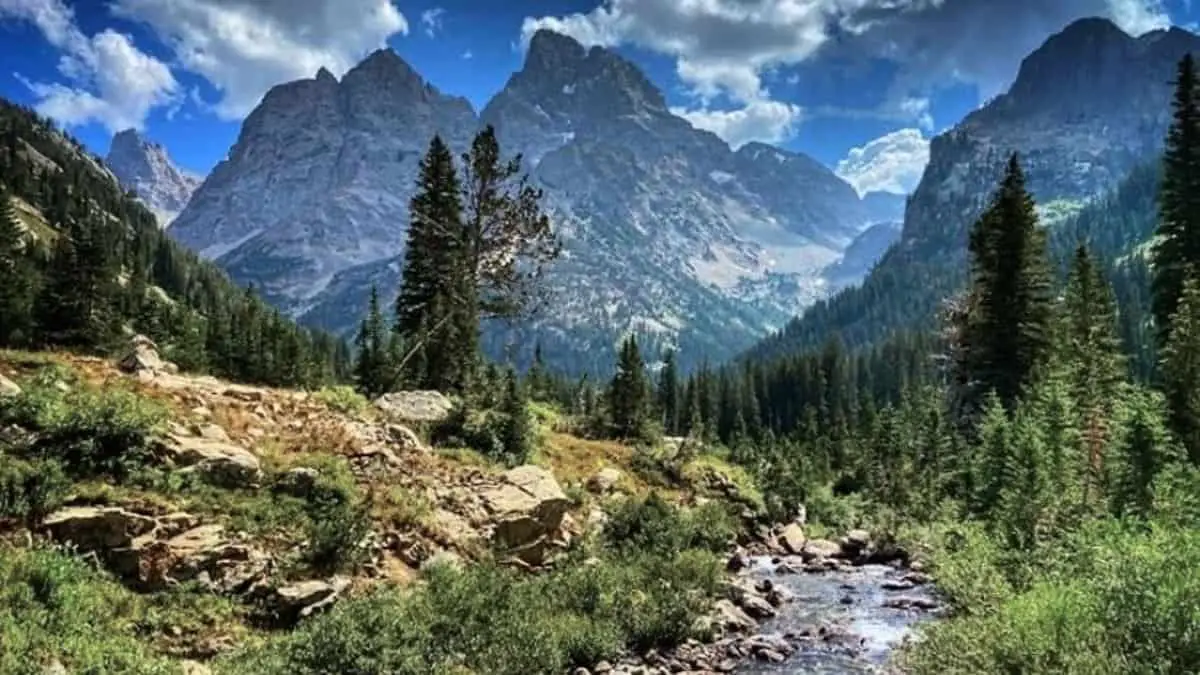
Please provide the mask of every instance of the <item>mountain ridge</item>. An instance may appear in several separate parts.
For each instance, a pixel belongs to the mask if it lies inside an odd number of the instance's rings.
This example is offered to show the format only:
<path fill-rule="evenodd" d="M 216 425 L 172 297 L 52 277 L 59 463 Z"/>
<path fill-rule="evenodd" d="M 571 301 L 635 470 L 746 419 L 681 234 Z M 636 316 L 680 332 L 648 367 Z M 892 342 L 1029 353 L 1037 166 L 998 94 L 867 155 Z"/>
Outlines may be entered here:
<path fill-rule="evenodd" d="M 124 189 L 133 191 L 156 216 L 161 227 L 167 227 L 186 206 L 192 194 L 201 185 L 202 179 L 177 167 L 170 158 L 165 147 L 147 139 L 134 129 L 126 129 L 114 135 L 105 162 Z"/>

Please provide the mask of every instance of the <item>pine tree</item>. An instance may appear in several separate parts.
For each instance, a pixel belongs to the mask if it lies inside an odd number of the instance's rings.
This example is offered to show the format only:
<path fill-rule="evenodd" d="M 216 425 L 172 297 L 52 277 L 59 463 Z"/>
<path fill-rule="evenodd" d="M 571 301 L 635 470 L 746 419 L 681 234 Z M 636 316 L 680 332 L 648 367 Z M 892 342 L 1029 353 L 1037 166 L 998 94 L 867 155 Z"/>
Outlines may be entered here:
<path fill-rule="evenodd" d="M 1173 442 L 1166 430 L 1163 400 L 1156 394 L 1144 392 L 1129 399 L 1127 416 L 1122 426 L 1124 430 L 1118 444 L 1119 455 L 1121 464 L 1118 470 L 1112 497 L 1112 508 L 1115 513 L 1135 515 L 1145 517 L 1151 515 L 1154 499 L 1153 486 L 1160 473 L 1171 463 L 1180 459 Z"/>
<path fill-rule="evenodd" d="M 667 434 L 674 436 L 680 433 L 681 422 L 680 418 L 681 408 L 678 372 L 676 354 L 675 350 L 668 350 L 664 356 L 664 363 L 660 372 L 656 395 L 658 409 L 660 413 L 663 427 Z"/>
<path fill-rule="evenodd" d="M 547 265 L 560 255 L 561 247 L 541 206 L 542 192 L 530 184 L 528 177 L 521 174 L 521 156 L 503 159 L 494 128 L 489 124 L 475 136 L 470 149 L 462 158 L 464 219 L 467 259 L 464 268 L 467 284 L 475 289 L 476 307 L 484 318 L 514 318 L 540 310 L 544 300 L 542 283 Z"/>
<path fill-rule="evenodd" d="M 33 302 L 38 276 L 25 249 L 24 235 L 17 223 L 8 193 L 0 189 L 0 319 L 0 346 L 22 346 L 32 339 L 33 313 Z"/>
<path fill-rule="evenodd" d="M 1200 283 L 1189 272 L 1184 281 L 1183 292 L 1175 313 L 1172 317 L 1170 335 L 1162 353 L 1162 383 L 1168 406 L 1170 426 L 1184 447 L 1193 462 L 1200 464 L 1200 387 L 1196 386 L 1200 379 Z"/>
<path fill-rule="evenodd" d="M 546 370 L 540 341 L 535 344 L 532 362 L 527 377 L 529 396 L 535 400 L 549 400 L 551 385 L 549 375 Z"/>
<path fill-rule="evenodd" d="M 622 344 L 619 355 L 617 372 L 610 383 L 608 399 L 613 432 L 617 438 L 628 439 L 642 438 L 645 434 L 648 415 L 648 385 L 645 370 L 645 365 L 635 337 L 631 335 Z"/>
<path fill-rule="evenodd" d="M 1125 378 L 1126 367 L 1117 330 L 1116 310 L 1110 287 L 1084 245 L 1077 248 L 1069 275 L 1064 300 L 1064 323 L 1058 362 L 1066 371 L 1079 425 L 1079 437 L 1085 459 L 1083 498 L 1085 503 L 1092 503 L 1103 497 L 1101 493 L 1105 472 L 1105 449 L 1109 442 L 1115 405 Z"/>
<path fill-rule="evenodd" d="M 1182 297 L 1186 269 L 1190 266 L 1200 267 L 1200 101 L 1197 97 L 1197 73 L 1192 55 L 1188 54 L 1179 62 L 1173 106 L 1173 121 L 1167 135 L 1159 203 L 1159 220 L 1153 252 L 1153 312 L 1160 346 L 1166 344 L 1170 336 L 1172 318 Z"/>
<path fill-rule="evenodd" d="M 964 345 L 972 406 L 975 410 L 988 392 L 995 391 L 1006 408 L 1012 409 L 1023 389 L 1031 383 L 1038 369 L 1048 358 L 1052 344 L 1052 293 L 1050 269 L 1046 254 L 1045 233 L 1039 228 L 1032 198 L 1026 190 L 1024 174 L 1015 153 L 1010 158 L 1003 181 L 990 206 L 972 229 L 969 244 L 972 261 L 972 294 L 974 301 L 968 317 Z"/>
<path fill-rule="evenodd" d="M 464 268 L 468 263 L 460 197 L 461 188 L 451 152 L 439 136 L 435 136 L 421 164 L 416 193 L 410 203 L 410 217 L 401 286 L 396 302 L 396 332 L 417 354 L 406 363 L 404 379 L 415 387 L 462 393 L 467 385 L 477 346 L 478 320 L 475 300 L 468 289 L 470 278 Z"/>
<path fill-rule="evenodd" d="M 374 398 L 386 392 L 394 379 L 391 360 L 391 348 L 380 306 L 377 289 L 372 287 L 367 318 L 362 321 L 356 340 L 357 353 L 354 370 L 357 386 L 360 392 L 369 398 Z"/>
<path fill-rule="evenodd" d="M 529 411 L 524 389 L 513 370 L 509 369 L 506 375 L 506 391 L 501 410 L 504 420 L 500 439 L 504 449 L 506 463 L 511 466 L 516 466 L 527 462 L 533 451 L 535 432 Z"/>

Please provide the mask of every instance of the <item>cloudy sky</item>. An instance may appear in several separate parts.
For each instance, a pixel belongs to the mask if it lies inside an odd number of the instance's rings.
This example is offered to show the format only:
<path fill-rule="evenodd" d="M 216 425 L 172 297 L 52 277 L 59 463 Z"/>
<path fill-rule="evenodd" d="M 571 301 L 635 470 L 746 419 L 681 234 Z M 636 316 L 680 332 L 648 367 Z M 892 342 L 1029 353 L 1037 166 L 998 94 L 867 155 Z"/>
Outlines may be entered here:
<path fill-rule="evenodd" d="M 861 190 L 910 191 L 927 159 L 929 137 L 953 125 L 982 101 L 1006 89 L 1023 56 L 1074 19 L 1105 15 L 1134 35 L 1172 25 L 1193 26 L 1200 11 L 1187 0 L 503 0 L 0 0 L 0 95 L 25 103 L 56 119 L 102 155 L 113 132 L 133 126 L 166 145 L 179 164 L 202 175 L 226 154 L 244 117 L 272 84 L 312 75 L 323 65 L 339 76 L 370 50 L 389 44 L 440 89 L 465 96 L 481 108 L 521 63 L 528 36 L 543 26 L 569 34 L 586 44 L 610 47 L 640 65 L 663 90 L 675 111 L 735 145 L 758 139 L 808 153 L 837 170 Z"/>

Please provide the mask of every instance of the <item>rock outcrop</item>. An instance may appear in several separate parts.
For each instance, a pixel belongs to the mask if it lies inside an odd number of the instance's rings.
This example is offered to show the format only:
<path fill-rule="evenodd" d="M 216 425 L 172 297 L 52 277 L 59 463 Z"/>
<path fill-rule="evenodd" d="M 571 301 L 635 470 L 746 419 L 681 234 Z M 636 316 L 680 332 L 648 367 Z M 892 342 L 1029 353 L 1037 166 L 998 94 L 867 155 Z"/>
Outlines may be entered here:
<path fill-rule="evenodd" d="M 261 482 L 263 474 L 260 462 L 254 454 L 242 447 L 229 442 L 197 436 L 188 436 L 171 433 L 158 446 L 159 455 L 168 463 L 185 471 L 196 472 L 208 482 L 221 487 L 244 488 L 258 486 Z"/>
<path fill-rule="evenodd" d="M 129 347 L 125 355 L 119 362 L 119 367 L 125 372 L 147 379 L 163 373 L 173 374 L 178 372 L 178 366 L 162 359 L 157 346 L 151 339 L 143 335 L 136 335 L 131 338 Z"/>
<path fill-rule="evenodd" d="M 529 465 L 515 468 L 505 473 L 501 484 L 483 492 L 482 497 L 485 508 L 494 516 L 493 541 L 509 555 L 531 566 L 539 566 L 546 562 L 570 503 L 554 476 L 540 467 Z"/>
<path fill-rule="evenodd" d="M 405 391 L 385 394 L 374 401 L 375 407 L 382 411 L 389 419 L 404 424 L 424 423 L 434 424 L 447 420 L 453 408 L 453 404 L 445 395 L 435 391 Z"/>

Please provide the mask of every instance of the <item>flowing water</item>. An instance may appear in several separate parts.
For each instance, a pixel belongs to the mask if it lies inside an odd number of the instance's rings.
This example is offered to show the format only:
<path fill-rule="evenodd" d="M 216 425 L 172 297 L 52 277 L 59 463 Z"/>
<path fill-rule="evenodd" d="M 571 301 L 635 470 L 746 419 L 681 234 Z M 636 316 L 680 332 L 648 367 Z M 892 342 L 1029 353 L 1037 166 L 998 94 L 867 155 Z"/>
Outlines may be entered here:
<path fill-rule="evenodd" d="M 851 636 L 841 647 L 826 645 L 819 640 L 803 643 L 792 657 L 780 664 L 748 663 L 736 671 L 747 675 L 794 674 L 855 675 L 880 672 L 892 651 L 908 636 L 919 622 L 933 618 L 926 612 L 888 608 L 882 606 L 887 599 L 896 597 L 932 599 L 933 587 L 921 586 L 901 591 L 886 591 L 881 586 L 887 581 L 899 581 L 905 573 L 886 566 L 869 566 L 819 574 L 776 574 L 769 558 L 756 559 L 748 575 L 755 580 L 768 579 L 776 586 L 791 594 L 792 599 L 781 607 L 777 618 L 762 624 L 761 632 L 779 634 L 807 632 L 815 633 L 823 626 L 835 626 Z"/>

